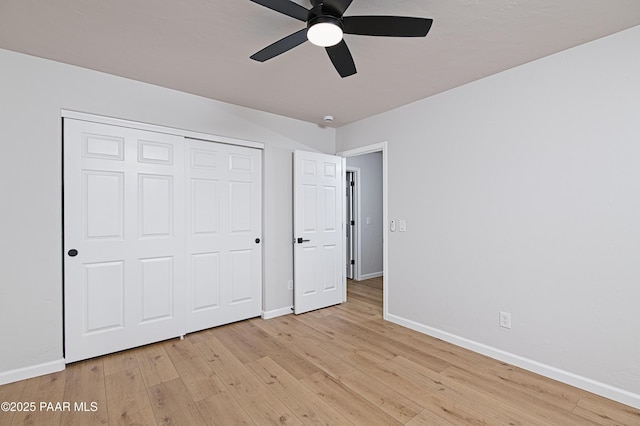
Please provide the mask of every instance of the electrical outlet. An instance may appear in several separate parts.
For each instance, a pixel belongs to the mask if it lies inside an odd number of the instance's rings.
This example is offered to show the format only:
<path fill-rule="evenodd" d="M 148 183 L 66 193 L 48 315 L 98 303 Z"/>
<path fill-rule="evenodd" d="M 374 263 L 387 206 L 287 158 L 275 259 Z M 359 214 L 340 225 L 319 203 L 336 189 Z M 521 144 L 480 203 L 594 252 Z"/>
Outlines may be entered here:
<path fill-rule="evenodd" d="M 499 314 L 499 326 L 505 328 L 510 329 L 511 327 L 511 314 L 507 312 L 500 311 Z"/>
<path fill-rule="evenodd" d="M 289 280 L 288 283 L 288 290 L 293 290 L 293 280 Z"/>

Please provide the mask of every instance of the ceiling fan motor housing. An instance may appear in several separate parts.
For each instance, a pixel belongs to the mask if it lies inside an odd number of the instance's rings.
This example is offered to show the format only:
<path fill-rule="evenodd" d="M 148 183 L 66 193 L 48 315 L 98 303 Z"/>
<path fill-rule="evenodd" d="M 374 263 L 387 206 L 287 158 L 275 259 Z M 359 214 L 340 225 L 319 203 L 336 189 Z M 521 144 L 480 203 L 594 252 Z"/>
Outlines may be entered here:
<path fill-rule="evenodd" d="M 326 5 L 322 0 L 311 0 L 312 8 L 309 10 L 307 20 L 308 27 L 312 26 L 315 23 L 326 22 L 333 23 L 340 26 L 342 29 L 342 17 L 340 12 L 334 10 L 330 7 Z M 327 21 L 315 21 L 319 18 L 327 18 Z"/>
<path fill-rule="evenodd" d="M 321 15 L 315 16 L 310 18 L 307 23 L 307 29 L 311 28 L 314 25 L 321 23 L 327 23 L 332 24 L 338 26 L 341 30 L 343 29 L 342 20 L 333 16 L 329 15 Z"/>

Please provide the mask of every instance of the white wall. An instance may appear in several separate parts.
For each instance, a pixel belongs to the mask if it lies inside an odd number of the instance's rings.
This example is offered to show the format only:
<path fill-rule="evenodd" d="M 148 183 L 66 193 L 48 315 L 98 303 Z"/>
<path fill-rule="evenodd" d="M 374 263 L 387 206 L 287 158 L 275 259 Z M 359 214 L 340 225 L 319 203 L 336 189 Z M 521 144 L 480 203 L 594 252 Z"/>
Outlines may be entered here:
<path fill-rule="evenodd" d="M 0 354 L 0 383 L 50 369 L 52 363 L 59 365 L 63 353 L 62 328 L 62 293 L 61 108 L 265 143 L 264 162 L 264 307 L 267 312 L 285 309 L 292 305 L 292 294 L 287 288 L 287 282 L 292 279 L 291 180 L 291 152 L 296 148 L 335 153 L 335 131 L 299 121 L 206 99 L 188 94 L 12 52 L 0 50 L 0 182 L 2 194 L 0 252 L 0 327 L 2 339 Z"/>
<path fill-rule="evenodd" d="M 383 211 L 382 188 L 383 183 L 382 174 L 382 152 L 375 152 L 347 158 L 347 167 L 357 167 L 359 171 L 357 185 L 357 191 L 359 191 L 360 205 L 359 217 L 360 221 L 360 273 L 363 279 L 375 276 L 381 276 L 383 272 Z M 366 218 L 370 218 L 367 225 Z"/>
<path fill-rule="evenodd" d="M 407 219 L 408 232 L 389 234 L 388 307 L 390 319 L 434 335 L 639 407 L 640 397 L 640 57 L 640 26 L 338 129 L 336 148 L 340 151 L 388 140 L 389 219 Z M 513 327 L 509 330 L 498 327 L 498 311 L 511 312 Z"/>

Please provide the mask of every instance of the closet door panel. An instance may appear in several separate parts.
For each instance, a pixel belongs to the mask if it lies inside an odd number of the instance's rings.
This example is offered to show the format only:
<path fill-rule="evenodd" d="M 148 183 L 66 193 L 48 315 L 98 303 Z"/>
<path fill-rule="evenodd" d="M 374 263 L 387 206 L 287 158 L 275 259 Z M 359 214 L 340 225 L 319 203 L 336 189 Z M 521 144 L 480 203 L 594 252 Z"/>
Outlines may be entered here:
<path fill-rule="evenodd" d="M 187 203 L 188 215 L 192 219 L 188 230 L 187 251 L 191 259 L 188 269 L 189 298 L 187 317 L 187 331 L 191 332 L 261 315 L 262 300 L 261 261 L 262 257 L 261 226 L 261 151 L 257 149 L 193 140 L 188 140 L 187 145 L 187 175 L 189 199 Z"/>
<path fill-rule="evenodd" d="M 64 218 L 65 360 L 71 362 L 183 335 L 185 331 L 185 253 L 184 138 L 176 136 L 72 119 L 64 119 Z"/>

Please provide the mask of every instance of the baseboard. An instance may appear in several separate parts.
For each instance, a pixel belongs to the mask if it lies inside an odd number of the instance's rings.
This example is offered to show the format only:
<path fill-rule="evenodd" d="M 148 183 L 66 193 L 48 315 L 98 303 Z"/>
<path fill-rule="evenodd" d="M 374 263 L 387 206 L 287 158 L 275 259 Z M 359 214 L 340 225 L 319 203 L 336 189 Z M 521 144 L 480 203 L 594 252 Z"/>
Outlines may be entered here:
<path fill-rule="evenodd" d="M 279 309 L 267 311 L 263 311 L 262 316 L 263 319 L 269 319 L 281 316 L 287 315 L 293 313 L 293 311 L 292 307 L 285 307 Z"/>
<path fill-rule="evenodd" d="M 3 372 L 0 372 L 0 385 L 2 385 L 14 382 L 52 373 L 64 370 L 65 366 L 65 360 L 62 359 L 57 360 L 32 366 L 17 369 Z"/>
<path fill-rule="evenodd" d="M 383 276 L 383 272 L 381 271 L 379 272 L 372 273 L 366 274 L 361 274 L 359 278 L 361 279 L 359 280 L 363 280 L 381 277 Z"/>
<path fill-rule="evenodd" d="M 470 350 L 544 376 L 581 389 L 635 408 L 640 409 L 640 395 L 566 371 L 523 357 L 486 345 L 437 329 L 391 314 L 387 313 L 386 319 L 391 322 Z"/>

